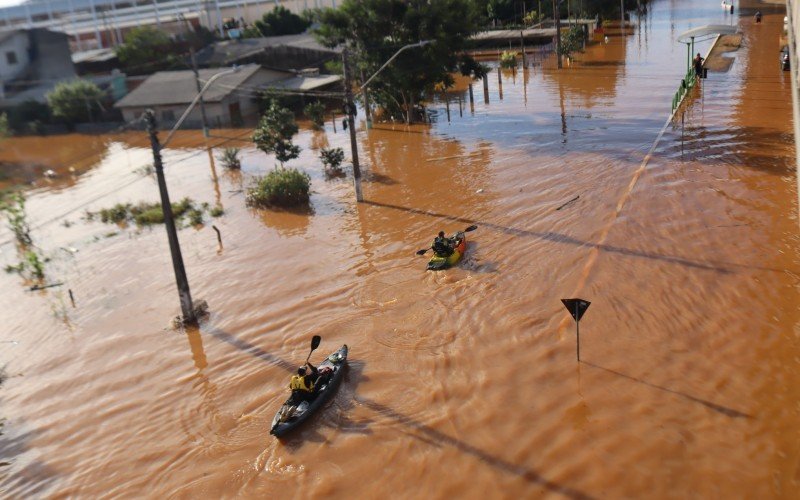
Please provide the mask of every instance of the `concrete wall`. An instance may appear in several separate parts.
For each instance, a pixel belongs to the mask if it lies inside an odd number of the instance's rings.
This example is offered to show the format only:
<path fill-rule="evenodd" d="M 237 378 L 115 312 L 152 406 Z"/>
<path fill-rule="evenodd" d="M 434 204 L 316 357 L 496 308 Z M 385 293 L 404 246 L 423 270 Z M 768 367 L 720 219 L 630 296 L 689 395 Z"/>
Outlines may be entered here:
<path fill-rule="evenodd" d="M 18 77 L 27 70 L 30 62 L 30 41 L 27 33 L 23 32 L 19 32 L 11 36 L 0 44 L 0 81 L 7 81 Z M 17 60 L 16 64 L 10 64 L 6 53 L 13 52 Z"/>
<path fill-rule="evenodd" d="M 790 51 L 791 67 L 790 71 L 791 75 L 793 110 L 793 114 L 795 137 L 796 159 L 796 171 L 798 187 L 798 203 L 800 207 L 800 67 L 798 55 L 798 40 L 800 40 L 800 0 L 787 0 L 788 34 Z"/>

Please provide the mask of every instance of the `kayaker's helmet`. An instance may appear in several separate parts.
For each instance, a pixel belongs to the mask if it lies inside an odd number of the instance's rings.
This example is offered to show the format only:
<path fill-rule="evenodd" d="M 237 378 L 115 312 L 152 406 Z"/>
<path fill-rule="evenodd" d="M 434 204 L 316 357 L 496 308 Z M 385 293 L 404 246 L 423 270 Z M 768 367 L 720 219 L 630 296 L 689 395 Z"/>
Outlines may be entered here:
<path fill-rule="evenodd" d="M 444 237 L 445 235 L 446 234 L 442 231 L 441 230 L 438 234 L 439 237 Z"/>
<path fill-rule="evenodd" d="M 306 370 L 305 366 L 302 366 L 297 369 L 298 375 L 303 376 L 306 374 Z"/>

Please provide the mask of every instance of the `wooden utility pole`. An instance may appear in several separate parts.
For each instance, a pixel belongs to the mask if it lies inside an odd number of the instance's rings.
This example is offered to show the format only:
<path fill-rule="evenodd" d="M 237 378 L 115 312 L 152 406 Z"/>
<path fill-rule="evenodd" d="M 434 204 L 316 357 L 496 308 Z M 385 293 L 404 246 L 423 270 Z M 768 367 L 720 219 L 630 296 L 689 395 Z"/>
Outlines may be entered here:
<path fill-rule="evenodd" d="M 361 175 L 358 156 L 358 148 L 355 127 L 355 120 L 354 115 L 356 111 L 355 105 L 353 99 L 351 75 L 349 64 L 349 52 L 347 47 L 345 47 L 342 54 L 343 60 L 344 81 L 345 91 L 345 111 L 347 115 L 347 122 L 350 134 L 351 152 L 353 167 L 354 185 L 357 202 L 363 202 L 363 197 L 361 183 Z"/>
<path fill-rule="evenodd" d="M 201 91 L 201 85 L 199 77 L 199 71 L 197 65 L 194 48 L 190 46 L 190 54 L 192 66 L 195 77 L 196 88 L 198 93 L 202 92 Z M 202 95 L 201 95 L 199 103 L 201 114 L 202 125 L 203 133 L 204 137 L 209 138 L 209 129 L 208 129 L 206 112 Z"/>
<path fill-rule="evenodd" d="M 196 320 L 188 281 L 185 270 L 179 243 L 171 205 L 164 175 L 161 154 L 161 146 L 157 134 L 155 116 L 153 109 L 147 109 L 144 117 L 148 134 L 150 138 L 155 170 L 159 187 L 161 203 L 170 249 L 175 276 L 181 305 L 183 323 L 194 323 Z"/>
<path fill-rule="evenodd" d="M 557 0 L 552 0 L 553 8 L 553 13 L 555 25 L 556 33 L 556 43 L 557 61 L 557 65 L 558 69 L 562 69 L 561 45 L 560 26 L 560 14 L 558 5 L 559 1 Z"/>

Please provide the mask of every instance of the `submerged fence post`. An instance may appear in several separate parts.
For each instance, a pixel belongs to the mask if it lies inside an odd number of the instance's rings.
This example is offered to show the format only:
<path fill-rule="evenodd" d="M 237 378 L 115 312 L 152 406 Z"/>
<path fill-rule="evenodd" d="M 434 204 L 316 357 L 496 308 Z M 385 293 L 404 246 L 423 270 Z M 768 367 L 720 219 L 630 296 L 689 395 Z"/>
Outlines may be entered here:
<path fill-rule="evenodd" d="M 469 97 L 471 113 L 475 114 L 474 113 L 474 100 L 473 85 L 471 82 L 469 85 Z"/>
<path fill-rule="evenodd" d="M 484 100 L 485 104 L 489 104 L 489 100 L 488 79 L 488 75 L 483 77 L 483 82 Z"/>

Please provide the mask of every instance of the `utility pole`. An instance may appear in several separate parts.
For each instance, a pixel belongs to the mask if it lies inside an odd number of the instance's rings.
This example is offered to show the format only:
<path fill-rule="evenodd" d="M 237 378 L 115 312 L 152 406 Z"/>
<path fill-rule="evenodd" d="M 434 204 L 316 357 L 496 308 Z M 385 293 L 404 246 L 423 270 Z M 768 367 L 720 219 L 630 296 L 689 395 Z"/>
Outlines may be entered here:
<path fill-rule="evenodd" d="M 353 168 L 354 184 L 357 202 L 363 202 L 363 197 L 361 183 L 361 175 L 358 157 L 358 148 L 356 135 L 354 114 L 356 110 L 353 98 L 351 76 L 351 71 L 349 65 L 349 49 L 345 47 L 342 54 L 343 60 L 345 95 L 345 105 L 351 145 L 351 153 L 353 164 Z"/>
<path fill-rule="evenodd" d="M 624 32 L 625 25 L 624 12 L 624 0 L 620 0 L 621 14 L 621 24 L 620 26 L 622 31 Z"/>
<path fill-rule="evenodd" d="M 363 86 L 361 90 L 364 103 L 364 108 L 366 120 L 367 129 L 372 129 L 372 119 L 370 105 L 368 96 L 368 92 L 366 86 Z M 363 69 L 361 71 L 361 81 L 363 82 L 365 81 L 365 77 Z"/>
<path fill-rule="evenodd" d="M 557 61 L 557 65 L 558 69 L 562 69 L 561 44 L 560 27 L 561 27 L 560 23 L 559 0 L 553 0 L 553 13 L 556 31 L 556 41 Z"/>
<path fill-rule="evenodd" d="M 182 322 L 187 323 L 194 323 L 196 320 L 188 282 L 181 253 L 171 205 L 167 189 L 163 168 L 161 154 L 161 146 L 157 134 L 154 110 L 148 109 L 145 113 L 144 117 L 148 134 L 150 138 L 153 153 L 154 165 L 160 193 L 161 205 L 165 222 L 176 281 L 180 299 L 182 314 Z"/>
<path fill-rule="evenodd" d="M 190 53 L 192 66 L 195 77 L 196 88 L 200 96 L 199 104 L 201 113 L 202 124 L 203 134 L 205 138 L 209 138 L 209 131 L 208 127 L 207 122 L 206 112 L 201 92 L 201 86 L 199 77 L 199 73 L 196 60 L 194 47 L 190 47 Z"/>

